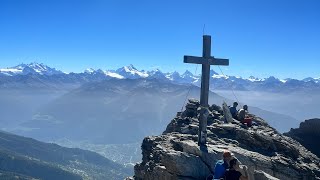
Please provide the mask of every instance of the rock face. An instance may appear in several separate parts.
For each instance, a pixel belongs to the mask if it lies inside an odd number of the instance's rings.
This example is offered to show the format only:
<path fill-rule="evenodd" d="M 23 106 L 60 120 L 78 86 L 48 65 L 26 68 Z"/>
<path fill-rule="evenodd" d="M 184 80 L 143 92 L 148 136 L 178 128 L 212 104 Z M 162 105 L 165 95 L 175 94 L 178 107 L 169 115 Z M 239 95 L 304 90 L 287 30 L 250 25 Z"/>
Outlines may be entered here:
<path fill-rule="evenodd" d="M 272 176 L 260 170 L 255 170 L 254 173 L 254 179 L 261 180 L 279 180 L 279 179 Z"/>
<path fill-rule="evenodd" d="M 214 166 L 217 160 L 221 159 L 222 152 L 229 149 L 241 163 L 247 166 L 250 179 L 260 180 L 259 176 L 265 179 L 298 180 L 305 180 L 320 179 L 320 159 L 309 151 L 296 141 L 279 133 L 260 118 L 252 115 L 256 124 L 249 128 L 236 121 L 229 124 L 223 123 L 223 115 L 220 107 L 215 105 L 210 107 L 210 114 L 208 118 L 208 129 L 207 127 L 208 138 L 207 149 L 200 149 L 197 144 L 198 122 L 198 111 L 199 103 L 195 100 L 190 100 L 184 112 L 178 114 L 170 123 L 162 135 L 146 137 L 143 141 L 142 146 L 142 162 L 134 167 L 135 172 L 134 179 L 147 179 L 160 180 L 183 179 L 204 179 L 209 175 L 213 173 Z"/>
<path fill-rule="evenodd" d="M 291 129 L 288 133 L 285 133 L 285 135 L 289 136 L 301 143 L 301 144 L 313 153 L 319 157 L 320 157 L 320 140 L 319 142 L 320 136 L 320 119 L 309 119 L 304 122 L 300 123 L 300 127 L 295 129 Z"/>

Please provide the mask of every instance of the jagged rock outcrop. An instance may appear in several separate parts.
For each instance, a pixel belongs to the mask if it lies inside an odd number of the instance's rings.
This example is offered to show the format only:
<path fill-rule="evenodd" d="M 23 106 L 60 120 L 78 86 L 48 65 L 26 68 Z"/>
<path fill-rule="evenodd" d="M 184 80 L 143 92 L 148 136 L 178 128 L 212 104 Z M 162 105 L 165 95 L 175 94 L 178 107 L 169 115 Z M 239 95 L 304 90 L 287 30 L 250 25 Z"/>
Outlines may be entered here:
<path fill-rule="evenodd" d="M 279 179 L 272 176 L 260 170 L 255 170 L 254 173 L 254 179 L 261 180 L 279 180 Z"/>
<path fill-rule="evenodd" d="M 292 129 L 287 133 L 283 133 L 286 135 L 296 140 L 313 153 L 319 157 L 320 157 L 320 140 L 319 142 L 320 136 L 320 119 L 311 119 L 307 120 L 304 120 L 306 121 L 300 123 L 300 127 L 298 128 Z"/>
<path fill-rule="evenodd" d="M 223 115 L 220 107 L 216 106 L 210 106 L 210 114 L 208 118 L 208 141 L 206 150 L 200 149 L 197 143 L 198 123 L 196 107 L 198 108 L 199 104 L 196 100 L 190 100 L 184 112 L 178 114 L 170 123 L 162 135 L 146 137 L 143 141 L 142 146 L 142 162 L 136 165 L 134 179 L 170 180 L 173 179 L 205 179 L 209 174 L 213 173 L 215 162 L 220 159 L 223 151 L 228 150 L 232 151 L 242 164 L 247 165 L 250 179 L 256 179 L 262 175 L 259 176 L 259 170 L 265 172 L 264 176 L 271 178 L 275 177 L 282 180 L 304 180 L 319 179 L 320 175 L 320 159 L 305 148 L 301 144 L 294 140 L 277 132 L 274 128 L 270 127 L 265 121 L 258 117 L 251 115 L 255 120 L 255 125 L 249 128 L 236 121 L 227 125 L 223 121 Z M 266 176 L 266 173 L 272 176 Z"/>

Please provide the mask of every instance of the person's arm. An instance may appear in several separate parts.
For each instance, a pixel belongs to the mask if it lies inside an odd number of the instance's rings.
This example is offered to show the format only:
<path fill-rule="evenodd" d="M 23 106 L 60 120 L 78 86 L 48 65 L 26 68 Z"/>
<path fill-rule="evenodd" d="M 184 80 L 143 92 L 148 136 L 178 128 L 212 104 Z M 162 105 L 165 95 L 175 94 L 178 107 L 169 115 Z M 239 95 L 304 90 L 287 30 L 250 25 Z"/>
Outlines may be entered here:
<path fill-rule="evenodd" d="M 248 178 L 247 167 L 245 166 L 244 165 L 243 170 L 245 175 L 242 175 L 241 173 L 240 180 L 248 180 Z"/>
<path fill-rule="evenodd" d="M 248 180 L 248 177 L 247 176 L 241 175 L 240 178 L 240 180 Z"/>

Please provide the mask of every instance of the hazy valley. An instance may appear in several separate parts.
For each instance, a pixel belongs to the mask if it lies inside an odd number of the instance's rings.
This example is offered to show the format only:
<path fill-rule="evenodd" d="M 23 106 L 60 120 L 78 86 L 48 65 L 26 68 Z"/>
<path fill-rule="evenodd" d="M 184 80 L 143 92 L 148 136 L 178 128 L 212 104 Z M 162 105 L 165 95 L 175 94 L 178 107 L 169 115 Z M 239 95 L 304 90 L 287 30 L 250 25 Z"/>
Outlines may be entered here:
<path fill-rule="evenodd" d="M 170 121 L 183 106 L 186 98 L 198 98 L 200 91 L 198 85 L 198 76 L 188 72 L 182 75 L 175 73 L 163 73 L 159 70 L 149 72 L 139 71 L 131 65 L 114 71 L 88 70 L 83 73 L 72 73 L 66 74 L 56 70 L 46 75 L 47 69 L 53 69 L 41 64 L 28 64 L 21 72 L 27 67 L 29 73 L 9 74 L 0 76 L 0 99 L 1 129 L 7 131 L 48 142 L 54 142 L 67 147 L 76 147 L 94 151 L 118 163 L 131 166 L 141 159 L 140 143 L 145 136 L 161 134 Z M 318 88 L 318 82 L 314 79 L 314 86 L 307 88 L 299 88 L 295 91 L 287 93 L 289 86 L 279 80 L 270 85 L 269 79 L 256 81 L 237 78 L 230 82 L 233 77 L 220 76 L 212 71 L 212 87 L 214 92 L 210 92 L 210 104 L 214 103 L 220 105 L 225 100 L 230 106 L 237 96 L 241 104 L 248 104 L 250 112 L 260 116 L 281 132 L 287 132 L 292 128 L 297 127 L 301 121 L 312 116 L 319 117 L 320 113 L 316 109 L 320 95 L 314 90 Z M 304 81 L 299 81 L 300 85 L 307 83 Z M 245 90 L 239 87 L 252 87 Z M 268 85 L 264 91 L 261 87 L 265 87 Z M 39 67 L 44 71 L 38 71 Z M 310 93 L 302 93 L 306 90 Z"/>

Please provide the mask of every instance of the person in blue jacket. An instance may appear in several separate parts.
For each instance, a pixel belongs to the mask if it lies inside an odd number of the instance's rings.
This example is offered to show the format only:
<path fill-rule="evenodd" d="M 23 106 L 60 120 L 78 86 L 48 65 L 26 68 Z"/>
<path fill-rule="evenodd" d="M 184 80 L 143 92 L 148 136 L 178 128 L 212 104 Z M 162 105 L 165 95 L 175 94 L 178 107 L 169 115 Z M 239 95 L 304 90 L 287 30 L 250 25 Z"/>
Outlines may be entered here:
<path fill-rule="evenodd" d="M 223 154 L 223 159 L 218 161 L 217 162 L 215 166 L 214 173 L 214 179 L 219 179 L 224 178 L 225 173 L 229 167 L 229 163 L 233 158 L 230 151 L 225 151 Z"/>

